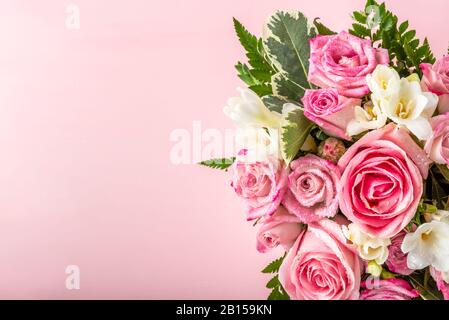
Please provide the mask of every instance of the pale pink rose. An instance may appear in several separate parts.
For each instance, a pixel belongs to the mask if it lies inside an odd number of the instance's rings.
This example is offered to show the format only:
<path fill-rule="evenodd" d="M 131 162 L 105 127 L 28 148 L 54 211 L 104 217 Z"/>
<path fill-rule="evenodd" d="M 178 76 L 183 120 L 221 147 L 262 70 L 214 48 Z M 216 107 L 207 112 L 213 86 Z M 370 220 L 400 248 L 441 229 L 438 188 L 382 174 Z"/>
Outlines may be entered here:
<path fill-rule="evenodd" d="M 417 210 L 423 191 L 423 178 L 427 178 L 430 161 L 423 150 L 416 144 L 405 129 L 397 127 L 392 123 L 383 128 L 369 133 L 349 148 L 339 161 L 338 166 L 343 173 L 341 179 L 339 197 L 340 209 L 349 220 L 357 224 L 364 232 L 380 238 L 390 238 L 397 234 L 410 222 Z"/>
<path fill-rule="evenodd" d="M 439 164 L 444 164 L 449 165 L 449 113 L 434 117 L 430 120 L 432 127 L 433 131 L 432 135 L 425 145 L 425 150 L 429 156 L 431 160 Z"/>
<path fill-rule="evenodd" d="M 420 67 L 423 73 L 423 77 L 421 83 L 422 86 L 425 91 L 428 91 L 438 95 L 439 99 L 438 104 L 438 109 L 440 113 L 444 113 L 449 112 L 449 56 L 445 56 L 440 59 L 433 65 L 426 63 L 421 64 Z"/>
<path fill-rule="evenodd" d="M 365 289 L 361 292 L 360 296 L 360 300 L 410 300 L 419 296 L 419 292 L 411 287 L 409 283 L 402 279 L 396 278 L 394 279 L 380 280 L 367 283 L 368 282 L 362 282 L 361 286 Z"/>
<path fill-rule="evenodd" d="M 270 157 L 265 161 L 259 161 L 252 163 L 248 163 L 237 159 L 231 167 L 233 177 L 231 184 L 237 194 L 246 201 L 248 208 L 247 220 L 252 220 L 260 217 L 273 215 L 278 208 L 284 196 L 287 186 L 288 170 L 281 161 L 274 157 Z"/>
<path fill-rule="evenodd" d="M 279 270 L 279 279 L 283 287 L 292 299 L 303 300 L 357 300 L 359 296 L 359 290 L 362 268 L 362 263 L 355 250 L 346 241 L 339 224 L 326 218 L 317 222 L 309 224 L 308 229 L 303 231 L 287 254 Z"/>
<path fill-rule="evenodd" d="M 389 252 L 386 264 L 391 272 L 402 275 L 409 275 L 415 271 L 410 269 L 409 269 L 407 265 L 407 255 L 401 250 L 401 246 L 406 233 L 405 231 L 402 231 L 391 239 L 391 243 L 388 248 Z"/>
<path fill-rule="evenodd" d="M 437 287 L 443 295 L 444 300 L 449 300 L 449 284 L 444 281 L 442 274 L 440 271 L 438 271 L 432 267 L 430 267 L 430 273 L 437 285 Z"/>
<path fill-rule="evenodd" d="M 327 160 L 322 159 L 314 155 L 310 154 L 296 160 L 291 163 L 291 172 L 288 178 L 288 189 L 282 203 L 290 212 L 298 217 L 303 223 L 307 223 L 335 216 L 338 210 L 338 200 L 337 195 L 340 176 L 340 172 L 337 166 L 333 163 Z"/>
<path fill-rule="evenodd" d="M 287 211 L 284 207 L 280 206 L 274 215 L 270 217 L 263 218 L 261 225 L 256 235 L 257 243 L 257 250 L 262 253 L 268 252 L 269 251 L 280 245 L 287 251 L 291 248 L 294 243 L 301 232 L 303 228 L 298 218 Z"/>
<path fill-rule="evenodd" d="M 355 116 L 355 107 L 361 105 L 361 99 L 347 98 L 338 94 L 337 90 L 333 88 L 327 88 L 329 89 L 306 90 L 304 97 L 301 99 L 304 107 L 304 115 L 319 126 L 320 126 L 325 133 L 332 136 L 347 140 L 351 140 L 351 136 L 348 135 L 346 131 L 347 126 Z"/>
<path fill-rule="evenodd" d="M 374 49 L 370 40 L 362 39 L 343 31 L 336 35 L 318 36 L 310 40 L 311 52 L 308 78 L 310 82 L 322 88 L 336 88 L 341 96 L 360 98 L 369 93 L 370 91 L 367 85 L 366 76 L 372 73 L 378 64 L 388 65 L 389 61 L 388 51 L 385 49 Z"/>

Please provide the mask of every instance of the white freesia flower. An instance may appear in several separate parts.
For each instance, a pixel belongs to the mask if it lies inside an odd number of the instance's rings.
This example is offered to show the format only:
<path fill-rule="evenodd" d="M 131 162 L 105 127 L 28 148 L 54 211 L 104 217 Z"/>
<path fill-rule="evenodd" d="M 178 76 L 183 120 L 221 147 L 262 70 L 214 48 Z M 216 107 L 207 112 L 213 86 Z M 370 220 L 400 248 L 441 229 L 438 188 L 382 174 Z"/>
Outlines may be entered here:
<path fill-rule="evenodd" d="M 237 88 L 241 95 L 240 97 L 233 97 L 228 100 L 228 105 L 223 108 L 224 113 L 241 127 L 262 127 L 277 128 L 280 126 L 282 117 L 279 113 L 269 110 L 257 94 L 251 90 L 246 88 L 245 89 Z"/>
<path fill-rule="evenodd" d="M 407 234 L 404 239 L 401 248 L 404 253 L 408 253 L 407 260 L 408 269 L 422 269 L 428 266 L 432 266 L 439 271 L 444 272 L 449 271 L 449 224 L 435 220 L 428 223 L 424 223 L 417 228 L 415 232 Z"/>
<path fill-rule="evenodd" d="M 236 147 L 238 151 L 242 150 L 246 150 L 242 159 L 247 162 L 265 161 L 270 156 L 274 156 L 280 159 L 281 157 L 279 143 L 279 129 L 271 129 L 266 130 L 262 128 L 247 127 L 237 129 L 236 140 Z"/>
<path fill-rule="evenodd" d="M 361 258 L 365 260 L 370 261 L 374 260 L 378 265 L 381 265 L 387 260 L 389 251 L 388 252 L 388 247 L 391 243 L 390 239 L 377 238 L 372 236 L 364 233 L 356 224 L 352 223 L 347 226 L 342 225 L 342 230 L 345 237 L 355 245 Z"/>
<path fill-rule="evenodd" d="M 399 90 L 396 93 L 386 97 L 381 97 L 380 102 L 381 108 L 388 118 L 398 124 L 407 127 L 419 140 L 426 140 L 432 135 L 432 129 L 429 120 L 436 109 L 438 102 L 438 98 L 435 94 L 427 92 L 422 92 L 419 82 L 408 80 L 404 78 L 400 80 Z"/>
<path fill-rule="evenodd" d="M 386 115 L 382 113 L 381 109 L 378 104 L 374 104 L 371 102 L 364 104 L 363 108 L 359 106 L 355 106 L 355 118 L 348 123 L 347 130 L 348 135 L 352 136 L 357 135 L 363 132 L 380 128 L 385 126 L 387 119 Z"/>
<path fill-rule="evenodd" d="M 375 96 L 379 98 L 387 98 L 394 94 L 398 91 L 400 83 L 400 77 L 396 70 L 390 67 L 383 65 L 378 65 L 371 75 L 367 75 L 366 80 L 369 88 L 373 94 Z"/>

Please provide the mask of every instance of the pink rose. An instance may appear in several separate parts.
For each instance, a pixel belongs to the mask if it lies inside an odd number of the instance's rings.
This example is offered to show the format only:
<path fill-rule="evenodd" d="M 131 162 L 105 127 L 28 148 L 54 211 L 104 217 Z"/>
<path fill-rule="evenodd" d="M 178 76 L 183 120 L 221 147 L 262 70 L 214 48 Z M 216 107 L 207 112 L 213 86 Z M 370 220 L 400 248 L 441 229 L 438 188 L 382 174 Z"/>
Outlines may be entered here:
<path fill-rule="evenodd" d="M 383 128 L 369 133 L 349 148 L 339 161 L 338 165 L 342 173 L 339 196 L 340 209 L 348 219 L 357 224 L 364 232 L 380 238 L 390 238 L 400 232 L 410 221 L 416 212 L 423 192 L 423 178 L 427 178 L 430 161 L 423 150 L 416 144 L 405 129 L 397 127 L 392 123 Z"/>
<path fill-rule="evenodd" d="M 351 137 L 347 134 L 346 129 L 349 122 L 355 118 L 355 106 L 361 106 L 361 99 L 347 98 L 338 94 L 337 90 L 333 88 L 328 89 L 310 90 L 306 90 L 305 94 L 302 100 L 304 107 L 304 115 L 323 129 L 326 134 L 347 140 L 351 140 Z"/>
<path fill-rule="evenodd" d="M 280 206 L 274 215 L 270 217 L 264 218 L 258 231 L 256 236 L 257 240 L 257 250 L 263 254 L 280 245 L 287 251 L 291 248 L 294 243 L 303 229 L 297 217 L 289 213 L 284 207 Z"/>
<path fill-rule="evenodd" d="M 386 263 L 390 271 L 402 275 L 409 275 L 415 271 L 410 269 L 409 269 L 407 265 L 407 255 L 401 250 L 401 246 L 404 238 L 407 232 L 402 231 L 391 239 L 391 243 L 389 247 L 388 246 L 389 254 Z"/>
<path fill-rule="evenodd" d="M 445 164 L 449 165 L 449 113 L 448 113 L 435 117 L 430 120 L 433 129 L 433 133 L 429 140 L 426 141 L 425 149 L 431 160 L 432 160 L 439 164 Z"/>
<path fill-rule="evenodd" d="M 425 91 L 429 91 L 439 96 L 438 108 L 440 113 L 449 112 L 449 56 L 445 56 L 440 59 L 433 65 L 426 63 L 421 64 L 420 66 L 423 73 L 423 77 L 421 83 L 422 86 Z"/>
<path fill-rule="evenodd" d="M 340 172 L 337 166 L 331 162 L 320 158 L 314 155 L 310 154 L 296 160 L 291 163 L 291 167 L 292 171 L 288 178 L 288 189 L 284 198 L 283 204 L 289 211 L 297 216 L 303 223 L 307 223 L 319 220 L 326 217 L 331 217 L 335 216 L 338 210 L 338 200 L 337 195 Z"/>
<path fill-rule="evenodd" d="M 247 163 L 237 159 L 231 168 L 233 175 L 231 185 L 237 194 L 247 202 L 249 208 L 248 213 L 247 220 L 252 220 L 260 217 L 273 215 L 278 208 L 286 191 L 287 186 L 288 170 L 281 161 L 271 156 L 268 160 L 261 162 Z"/>
<path fill-rule="evenodd" d="M 310 82 L 322 88 L 336 88 L 341 96 L 360 98 L 370 92 L 365 78 L 368 74 L 372 73 L 378 64 L 388 65 L 389 61 L 388 51 L 385 49 L 379 49 L 373 48 L 370 40 L 362 39 L 343 31 L 336 35 L 318 36 L 310 40 L 311 54 L 308 78 Z"/>
<path fill-rule="evenodd" d="M 430 267 L 430 273 L 437 285 L 437 287 L 443 295 L 444 300 L 449 300 L 449 284 L 445 282 L 445 281 L 443 278 L 443 274 L 432 267 Z"/>
<path fill-rule="evenodd" d="M 360 296 L 360 300 L 410 300 L 419 296 L 418 291 L 412 288 L 408 282 L 402 279 L 396 278 L 397 279 L 378 280 L 371 283 L 374 288 L 370 289 L 366 288 L 370 286 L 366 282 L 362 282 L 361 286 L 366 289 L 361 292 Z"/>
<path fill-rule="evenodd" d="M 362 264 L 356 252 L 347 243 L 339 224 L 330 220 L 324 219 L 309 225 L 308 229 L 303 231 L 287 254 L 279 270 L 279 280 L 286 291 L 292 299 L 305 300 L 357 300 L 359 295 L 359 288 L 362 268 Z"/>

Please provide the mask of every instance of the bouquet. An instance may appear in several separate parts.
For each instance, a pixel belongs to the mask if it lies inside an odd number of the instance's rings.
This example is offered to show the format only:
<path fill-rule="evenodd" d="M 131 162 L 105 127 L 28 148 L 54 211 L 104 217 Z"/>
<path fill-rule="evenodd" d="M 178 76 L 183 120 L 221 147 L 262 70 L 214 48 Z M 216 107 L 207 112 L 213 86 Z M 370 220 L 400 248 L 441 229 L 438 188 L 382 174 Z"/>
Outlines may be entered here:
<path fill-rule="evenodd" d="M 247 218 L 258 228 L 256 236 L 258 252 L 265 253 L 279 246 L 286 252 L 262 271 L 274 275 L 267 285 L 271 292 L 268 299 L 335 300 L 374 300 L 449 299 L 449 213 L 448 209 L 449 177 L 449 55 L 436 60 L 427 40 L 419 41 L 407 21 L 402 22 L 383 4 L 368 0 L 363 10 L 352 12 L 354 21 L 349 31 L 334 32 L 317 18 L 311 21 L 300 12 L 277 12 L 267 20 L 261 38 L 251 35 L 238 20 L 234 19 L 236 33 L 247 54 L 248 62 L 236 64 L 238 75 L 248 87 L 238 89 L 241 95 L 230 99 L 223 112 L 237 124 L 237 154 L 233 158 L 202 161 L 202 165 L 229 170 L 232 176 L 231 186 L 248 207 Z"/>

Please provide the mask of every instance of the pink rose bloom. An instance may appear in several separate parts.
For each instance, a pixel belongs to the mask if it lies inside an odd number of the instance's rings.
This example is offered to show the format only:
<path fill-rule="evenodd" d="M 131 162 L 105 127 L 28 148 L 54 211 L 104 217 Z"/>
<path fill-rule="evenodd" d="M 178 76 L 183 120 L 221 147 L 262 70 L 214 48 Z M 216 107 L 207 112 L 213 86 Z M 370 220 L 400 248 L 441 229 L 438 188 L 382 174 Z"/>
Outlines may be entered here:
<path fill-rule="evenodd" d="M 284 198 L 283 203 L 287 210 L 298 217 L 303 223 L 307 223 L 319 220 L 326 217 L 331 217 L 335 216 L 338 210 L 338 200 L 337 195 L 340 176 L 340 172 L 337 166 L 333 163 L 327 160 L 322 159 L 314 155 L 310 154 L 296 160 L 291 163 L 291 172 L 288 178 L 288 189 Z"/>
<path fill-rule="evenodd" d="M 304 97 L 301 99 L 304 106 L 304 114 L 307 118 L 315 123 L 322 128 L 325 133 L 332 136 L 347 140 L 351 140 L 351 137 L 346 133 L 346 129 L 349 122 L 355 118 L 355 106 L 361 106 L 361 99 L 347 98 L 338 94 L 337 90 L 333 88 L 328 89 L 310 90 L 306 90 Z"/>
<path fill-rule="evenodd" d="M 385 264 L 388 266 L 389 270 L 397 274 L 404 275 L 409 275 L 415 271 L 410 269 L 409 269 L 407 265 L 407 255 L 401 250 L 401 246 L 404 238 L 407 232 L 402 231 L 391 239 L 391 243 L 388 248 L 389 252 L 388 258 Z"/>
<path fill-rule="evenodd" d="M 416 144 L 405 129 L 397 127 L 392 123 L 383 128 L 369 133 L 349 148 L 339 161 L 338 166 L 343 173 L 341 179 L 339 197 L 340 209 L 348 219 L 357 224 L 365 232 L 373 236 L 384 238 L 390 238 L 397 234 L 410 222 L 417 210 L 423 191 L 423 179 L 427 178 L 430 161 L 423 150 Z"/>
<path fill-rule="evenodd" d="M 231 184 L 237 194 L 247 202 L 249 208 L 247 218 L 247 220 L 252 220 L 260 217 L 273 215 L 278 208 L 286 191 L 287 186 L 288 170 L 281 161 L 271 156 L 268 160 L 261 162 L 247 163 L 237 159 L 231 168 L 233 176 Z"/>
<path fill-rule="evenodd" d="M 310 40 L 311 52 L 308 78 L 310 82 L 322 88 L 336 88 L 341 96 L 360 98 L 370 92 L 365 78 L 368 74 L 372 73 L 378 64 L 388 65 L 389 61 L 388 51 L 385 49 L 380 49 L 373 48 L 370 40 L 362 39 L 343 31 L 336 35 L 318 36 Z"/>
<path fill-rule="evenodd" d="M 426 141 L 425 149 L 431 160 L 439 164 L 444 164 L 449 165 L 449 113 L 447 113 L 442 115 L 434 117 L 430 121 L 433 129 L 433 133 L 429 140 Z"/>
<path fill-rule="evenodd" d="M 257 250 L 262 253 L 268 252 L 269 251 L 280 245 L 287 251 L 291 248 L 294 243 L 303 229 L 301 224 L 297 217 L 289 213 L 284 207 L 280 206 L 274 215 L 270 217 L 264 218 L 258 231 L 256 236 L 257 240 Z"/>
<path fill-rule="evenodd" d="M 395 278 L 396 279 L 391 279 L 375 281 L 371 283 L 374 288 L 370 289 L 366 288 L 371 286 L 368 286 L 366 282 L 362 282 L 361 286 L 366 289 L 361 292 L 360 296 L 360 300 L 410 300 L 419 296 L 419 292 L 411 287 L 409 283 L 403 279 Z"/>
<path fill-rule="evenodd" d="M 324 219 L 309 225 L 307 230 L 303 231 L 287 254 L 279 270 L 279 280 L 286 291 L 292 299 L 303 300 L 357 300 L 359 296 L 359 290 L 362 268 L 362 264 L 357 254 L 350 245 L 348 245 L 339 224 L 328 219 Z"/>
<path fill-rule="evenodd" d="M 444 113 L 449 112 L 449 56 L 445 56 L 440 59 L 433 65 L 426 63 L 421 64 L 420 67 L 423 73 L 423 77 L 421 83 L 424 91 L 428 91 L 438 95 L 439 97 L 438 108 L 440 113 Z"/>
<path fill-rule="evenodd" d="M 441 272 L 439 271 L 438 271 L 432 267 L 430 267 L 430 273 L 437 285 L 438 290 L 443 294 L 444 300 L 449 300 L 449 284 L 445 282 L 445 281 Z"/>

